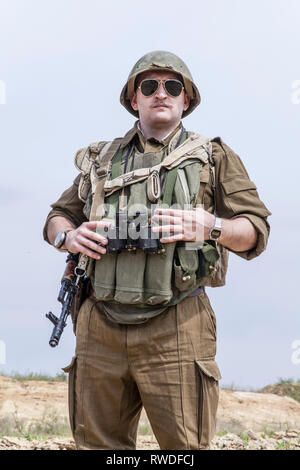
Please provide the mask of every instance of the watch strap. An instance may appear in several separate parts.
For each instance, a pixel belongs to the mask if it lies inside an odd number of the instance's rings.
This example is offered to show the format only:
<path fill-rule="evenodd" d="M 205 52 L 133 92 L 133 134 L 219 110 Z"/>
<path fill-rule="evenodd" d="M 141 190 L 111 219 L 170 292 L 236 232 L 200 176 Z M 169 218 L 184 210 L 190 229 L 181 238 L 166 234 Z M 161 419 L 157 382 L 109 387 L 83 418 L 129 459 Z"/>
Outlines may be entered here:
<path fill-rule="evenodd" d="M 221 236 L 222 228 L 222 219 L 216 216 L 215 221 L 215 223 L 213 227 L 210 232 L 210 240 L 216 240 Z"/>

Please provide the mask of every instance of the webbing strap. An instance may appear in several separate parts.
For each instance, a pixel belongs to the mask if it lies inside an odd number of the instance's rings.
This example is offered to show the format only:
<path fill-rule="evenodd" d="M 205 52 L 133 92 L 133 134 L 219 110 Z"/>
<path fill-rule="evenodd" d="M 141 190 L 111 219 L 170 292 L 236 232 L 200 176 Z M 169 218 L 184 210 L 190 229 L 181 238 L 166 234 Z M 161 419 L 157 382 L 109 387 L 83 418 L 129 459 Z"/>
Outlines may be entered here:
<path fill-rule="evenodd" d="M 112 179 L 116 178 L 121 175 L 122 160 L 123 152 L 123 148 L 120 148 L 119 150 L 113 159 L 112 166 L 111 175 Z M 123 209 L 124 200 L 125 194 L 125 188 L 123 188 L 122 191 L 120 198 L 118 193 L 119 192 L 117 192 L 112 195 L 111 194 L 110 202 L 115 208 L 117 212 L 118 208 Z M 129 157 L 131 153 L 132 149 L 132 145 L 131 144 L 128 148 L 125 159 L 124 169 L 124 173 L 126 173 Z"/>
<path fill-rule="evenodd" d="M 104 187 L 106 180 L 108 166 L 113 158 L 119 151 L 122 140 L 120 139 L 115 139 L 111 144 L 109 148 L 103 157 L 100 163 L 101 165 L 98 171 L 98 174 L 104 173 L 102 177 L 98 180 L 95 191 L 92 204 L 90 216 L 90 220 L 94 221 L 98 221 L 102 219 L 105 214 L 104 201 Z"/>
<path fill-rule="evenodd" d="M 115 139 L 111 144 L 107 143 L 102 147 L 102 151 L 109 145 L 100 162 L 100 166 L 98 175 L 100 176 L 102 170 L 105 176 L 102 176 L 97 183 L 93 199 L 90 215 L 90 221 L 98 221 L 102 219 L 105 214 L 104 205 L 104 185 L 106 180 L 106 176 L 108 172 L 108 166 L 116 154 L 116 153 L 121 154 L 122 158 L 122 152 L 120 148 L 122 143 L 125 139 Z M 81 271 L 86 272 L 88 264 L 90 259 L 87 255 L 81 254 L 79 260 L 77 267 Z M 121 165 L 121 157 L 119 163 L 119 155 L 116 164 L 120 166 L 118 171 L 118 166 L 115 167 L 115 172 L 120 171 Z M 117 198 L 114 194 L 112 198 Z M 99 151 L 101 155 L 101 153 L 99 146 Z"/>
<path fill-rule="evenodd" d="M 182 136 L 179 140 L 178 145 L 176 147 L 180 145 L 185 142 L 185 141 L 187 138 L 187 133 L 183 128 L 184 132 Z"/>
<path fill-rule="evenodd" d="M 114 157 L 112 163 L 111 175 L 112 179 L 116 178 L 116 177 L 120 176 L 121 172 L 121 168 L 122 158 L 123 153 L 122 149 L 119 149 L 117 153 Z"/>
<path fill-rule="evenodd" d="M 207 164 L 207 151 L 206 147 L 208 143 L 208 139 L 197 135 L 187 139 L 186 142 L 170 153 L 161 163 L 149 168 L 141 168 L 124 174 L 111 180 L 106 180 L 104 188 L 106 195 L 108 196 L 114 192 L 119 190 L 126 186 L 140 182 L 148 178 L 150 174 L 154 171 L 160 172 L 161 168 L 165 168 L 169 170 L 173 169 L 184 161 L 191 158 L 197 159 Z"/>
<path fill-rule="evenodd" d="M 178 168 L 177 166 L 169 171 L 168 172 L 166 179 L 165 186 L 162 203 L 168 205 L 170 208 L 172 201 L 172 197 L 175 184 L 177 176 Z"/>
<path fill-rule="evenodd" d="M 214 204 L 214 215 L 217 216 L 216 198 L 216 183 L 215 168 L 213 164 L 212 166 L 209 160 L 210 169 L 212 177 L 212 188 Z"/>
<path fill-rule="evenodd" d="M 163 203 L 168 204 L 168 206 L 170 206 L 172 201 L 172 195 L 174 188 L 176 180 L 177 175 L 177 171 L 174 171 L 179 167 L 177 167 L 171 170 L 166 170 L 164 174 L 162 180 L 161 185 L 162 189 L 166 184 L 163 197 Z M 187 133 L 183 127 L 180 136 L 176 145 L 175 149 L 184 142 L 187 138 Z"/>
<path fill-rule="evenodd" d="M 120 198 L 119 192 L 116 192 L 109 196 L 109 200 L 106 202 L 110 205 L 114 207 L 115 212 L 117 212 L 119 208 L 119 196 Z"/>

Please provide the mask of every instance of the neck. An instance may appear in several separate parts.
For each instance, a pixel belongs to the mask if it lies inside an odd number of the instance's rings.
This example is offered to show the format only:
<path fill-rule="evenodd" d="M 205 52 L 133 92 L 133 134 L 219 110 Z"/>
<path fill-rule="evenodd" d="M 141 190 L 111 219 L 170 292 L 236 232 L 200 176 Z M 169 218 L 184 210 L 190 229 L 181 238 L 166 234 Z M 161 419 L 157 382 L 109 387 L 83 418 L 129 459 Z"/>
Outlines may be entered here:
<path fill-rule="evenodd" d="M 139 121 L 139 126 L 146 140 L 147 139 L 154 138 L 159 141 L 161 141 L 166 137 L 174 130 L 179 126 L 180 122 L 170 124 L 169 126 L 161 126 L 161 125 L 157 127 L 149 126 L 143 122 Z"/>

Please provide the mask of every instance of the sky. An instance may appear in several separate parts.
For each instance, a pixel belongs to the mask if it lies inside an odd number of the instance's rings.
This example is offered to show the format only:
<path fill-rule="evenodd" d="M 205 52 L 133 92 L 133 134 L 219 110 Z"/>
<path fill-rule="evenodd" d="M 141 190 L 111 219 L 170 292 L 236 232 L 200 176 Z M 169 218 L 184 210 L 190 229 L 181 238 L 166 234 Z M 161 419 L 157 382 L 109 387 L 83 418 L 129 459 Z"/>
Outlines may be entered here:
<path fill-rule="evenodd" d="M 42 228 L 51 204 L 70 185 L 77 174 L 74 164 L 74 152 L 92 142 L 123 136 L 136 120 L 119 103 L 120 92 L 134 63 L 144 54 L 153 50 L 168 50 L 182 57 L 190 69 L 202 97 L 201 105 L 183 121 L 186 129 L 211 137 L 220 136 L 241 158 L 263 201 L 271 212 L 271 233 L 267 250 L 259 257 L 249 262 L 231 254 L 226 287 L 207 290 L 217 318 L 217 361 L 222 373 L 221 385 L 247 389 L 256 389 L 282 378 L 300 379 L 299 260 L 298 250 L 300 231 L 299 204 L 300 61 L 300 2 L 296 0 L 219 0 L 153 1 L 47 0 L 0 0 L 0 147 L 1 163 L 0 204 L 1 215 L 0 326 L 0 373 L 42 372 L 54 375 L 70 362 L 74 352 L 75 343 L 70 320 L 57 349 L 50 348 L 48 343 L 52 328 L 45 315 L 50 310 L 59 315 L 59 305 L 56 300 L 66 257 L 42 241 Z"/>

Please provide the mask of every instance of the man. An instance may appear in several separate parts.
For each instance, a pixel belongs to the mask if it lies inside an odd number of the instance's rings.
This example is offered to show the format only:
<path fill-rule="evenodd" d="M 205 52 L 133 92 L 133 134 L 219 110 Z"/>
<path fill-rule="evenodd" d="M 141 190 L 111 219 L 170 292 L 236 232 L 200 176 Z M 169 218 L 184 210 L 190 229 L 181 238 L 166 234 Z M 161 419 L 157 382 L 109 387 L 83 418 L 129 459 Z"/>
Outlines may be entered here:
<path fill-rule="evenodd" d="M 69 388 L 70 422 L 77 446 L 81 449 L 134 449 L 140 412 L 143 405 L 161 449 L 208 449 L 215 430 L 220 373 L 214 358 L 216 353 L 216 320 L 204 287 L 224 285 L 229 250 L 248 260 L 258 256 L 266 247 L 269 231 L 267 217 L 270 213 L 263 204 L 239 157 L 218 138 L 209 139 L 184 130 L 181 119 L 193 111 L 200 102 L 199 92 L 186 65 L 174 53 L 155 51 L 144 56 L 135 64 L 121 93 L 121 103 L 128 111 L 139 119 L 125 137 L 109 143 L 99 142 L 77 152 L 75 163 L 81 173 L 53 206 L 44 229 L 44 238 L 58 249 L 85 255 L 90 258 L 89 269 L 93 292 L 80 309 L 76 329 L 76 353 L 70 366 L 64 370 L 70 372 Z M 144 205 L 153 236 L 160 237 L 155 252 L 128 239 L 118 252 L 109 249 L 110 232 L 126 214 L 133 225 L 142 212 L 132 210 L 136 203 Z"/>

